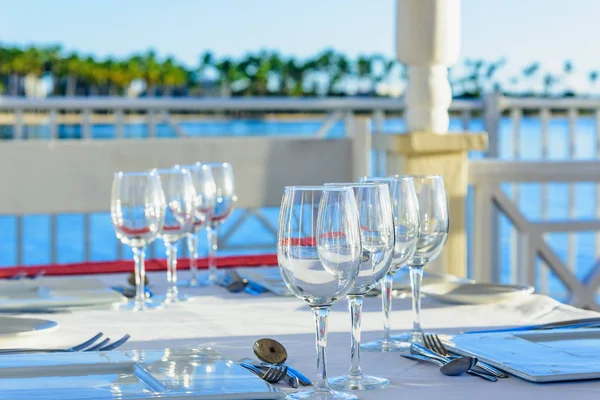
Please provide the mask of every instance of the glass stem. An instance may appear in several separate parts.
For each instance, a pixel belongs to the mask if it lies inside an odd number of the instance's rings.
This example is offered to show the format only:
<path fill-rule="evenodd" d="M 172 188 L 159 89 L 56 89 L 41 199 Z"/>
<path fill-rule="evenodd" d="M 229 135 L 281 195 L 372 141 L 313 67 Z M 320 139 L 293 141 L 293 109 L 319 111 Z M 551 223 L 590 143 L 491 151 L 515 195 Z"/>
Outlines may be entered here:
<path fill-rule="evenodd" d="M 410 266 L 410 276 L 412 292 L 412 301 L 413 319 L 412 342 L 421 342 L 423 330 L 422 332 L 420 317 L 421 303 L 421 288 L 423 273 L 423 266 Z"/>
<path fill-rule="evenodd" d="M 217 278 L 216 255 L 218 248 L 218 225 L 207 227 L 207 231 L 209 244 L 208 259 L 208 278 L 210 282 L 216 282 Z"/>
<path fill-rule="evenodd" d="M 196 232 L 190 232 L 187 236 L 187 241 L 190 258 L 189 260 L 190 264 L 190 270 L 191 276 L 190 283 L 193 287 L 197 282 L 197 264 L 198 256 L 197 241 L 198 243 Z"/>
<path fill-rule="evenodd" d="M 177 285 L 176 287 L 177 279 L 176 269 L 177 267 L 177 248 L 175 243 L 165 243 L 166 247 L 167 261 L 167 282 L 168 280 L 167 298 L 173 298 L 177 296 Z"/>
<path fill-rule="evenodd" d="M 316 391 L 328 391 L 326 356 L 327 334 L 327 319 L 329 311 L 329 307 L 311 307 L 314 314 L 316 327 L 316 338 L 317 360 L 317 380 L 314 386 Z"/>
<path fill-rule="evenodd" d="M 145 254 L 145 247 L 133 247 L 134 263 L 134 271 L 136 287 L 135 303 L 136 307 L 142 307 L 145 303 L 146 298 L 144 285 L 145 279 L 145 266 L 144 262 Z"/>
<path fill-rule="evenodd" d="M 382 298 L 383 322 L 384 324 L 383 341 L 386 342 L 391 340 L 391 327 L 390 314 L 392 306 L 392 300 L 393 278 L 394 274 L 389 272 L 381 282 Z"/>
<path fill-rule="evenodd" d="M 361 317 L 364 295 L 348 295 L 349 310 L 351 315 L 351 365 L 349 375 L 355 377 L 362 375 L 360 361 L 361 326 Z"/>

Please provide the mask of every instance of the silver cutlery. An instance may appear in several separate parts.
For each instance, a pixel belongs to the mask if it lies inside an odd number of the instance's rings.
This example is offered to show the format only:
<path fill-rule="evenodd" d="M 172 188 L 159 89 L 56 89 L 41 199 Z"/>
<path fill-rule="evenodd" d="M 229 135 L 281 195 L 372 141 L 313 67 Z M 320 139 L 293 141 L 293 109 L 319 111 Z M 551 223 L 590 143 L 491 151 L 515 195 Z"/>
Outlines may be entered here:
<path fill-rule="evenodd" d="M 312 385 L 312 382 L 304 375 L 284 362 L 287 360 L 287 350 L 282 344 L 274 339 L 267 338 L 263 338 L 256 341 L 253 346 L 254 353 L 259 360 L 263 361 L 264 364 L 269 365 L 273 364 L 285 366 L 287 367 L 289 373 L 297 377 L 301 385 L 306 386 Z"/>
<path fill-rule="evenodd" d="M 580 328 L 595 328 L 600 327 L 600 318 L 596 317 L 594 318 L 576 319 L 542 324 L 530 325 L 518 327 L 506 328 L 502 328 L 486 330 L 468 331 L 463 333 L 467 334 L 480 333 L 490 333 L 513 332 L 535 330 L 565 329 L 567 328 L 571 329 Z"/>
<path fill-rule="evenodd" d="M 22 348 L 0 349 L 0 354 L 4 355 L 7 354 L 36 353 L 54 353 L 77 352 L 106 351 L 114 350 L 122 345 L 130 339 L 130 335 L 127 334 L 118 340 L 110 344 L 110 338 L 106 338 L 100 342 L 96 343 L 103 335 L 101 332 L 88 340 L 82 343 L 72 347 L 64 349 L 38 349 Z"/>
<path fill-rule="evenodd" d="M 225 279 L 216 282 L 221 286 L 226 288 L 229 292 L 233 293 L 237 293 L 243 291 L 256 296 L 261 294 L 267 291 L 263 287 L 242 277 L 234 268 L 228 268 L 225 272 Z"/>
<path fill-rule="evenodd" d="M 452 360 L 437 353 L 427 348 L 414 343 L 410 347 L 411 353 L 420 355 L 426 357 L 435 359 L 442 362 L 446 364 L 454 360 Z M 488 381 L 497 382 L 497 377 L 471 369 L 468 369 L 466 372 L 472 375 L 477 376 Z M 472 357 L 461 357 L 463 358 L 467 358 L 471 364 L 471 365 L 475 365 L 477 359 Z"/>
<path fill-rule="evenodd" d="M 471 366 L 469 360 L 461 359 L 463 360 L 455 360 L 449 363 L 444 363 L 443 361 L 418 354 L 401 354 L 402 357 L 414 360 L 430 362 L 437 365 L 441 367 L 440 370 L 441 373 L 448 376 L 457 376 L 462 374 L 468 371 Z"/>
<path fill-rule="evenodd" d="M 250 363 L 251 365 L 264 371 L 268 371 L 270 369 L 274 367 L 281 368 L 281 367 L 286 368 L 286 375 L 283 380 L 292 388 L 298 388 L 300 384 L 298 377 L 290 372 L 288 367 L 284 365 L 276 365 L 268 364 L 264 363 L 259 365 Z"/>
<path fill-rule="evenodd" d="M 455 355 L 451 354 L 440 339 L 436 334 L 427 334 L 423 336 L 426 347 L 435 352 L 445 357 L 452 359 L 459 358 L 463 356 Z M 475 366 L 499 378 L 509 378 L 508 374 L 507 374 L 488 364 L 477 359 Z"/>
<path fill-rule="evenodd" d="M 273 384 L 279 382 L 287 376 L 287 367 L 275 365 L 269 366 L 264 374 L 260 368 L 251 364 L 243 363 L 238 364 L 254 373 L 262 379 L 269 383 Z"/>

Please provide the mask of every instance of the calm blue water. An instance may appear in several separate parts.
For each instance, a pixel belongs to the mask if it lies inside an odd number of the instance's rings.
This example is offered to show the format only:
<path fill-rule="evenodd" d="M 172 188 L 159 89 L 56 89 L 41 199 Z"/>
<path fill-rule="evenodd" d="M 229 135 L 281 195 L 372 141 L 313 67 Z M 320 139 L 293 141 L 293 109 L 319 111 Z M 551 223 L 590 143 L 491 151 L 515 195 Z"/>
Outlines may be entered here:
<path fill-rule="evenodd" d="M 274 136 L 278 135 L 311 136 L 320 126 L 322 121 L 282 122 L 257 120 L 203 121 L 181 123 L 182 128 L 190 135 L 207 136 Z M 499 158 L 506 159 L 540 160 L 542 156 L 541 131 L 540 121 L 535 118 L 523 118 L 520 127 L 519 143 L 520 153 L 514 156 L 513 128 L 509 119 L 502 119 L 500 125 Z M 29 266 L 50 263 L 50 217 L 45 215 L 23 217 L 23 264 Z M 80 262 L 84 260 L 83 228 L 84 222 L 82 215 L 61 215 L 57 217 L 58 230 L 57 247 L 58 263 Z M 90 219 L 91 237 L 90 259 L 94 261 L 108 261 L 117 259 L 117 244 L 108 213 L 93 214 Z M 267 230 L 254 218 L 250 218 L 231 239 L 231 244 L 261 244 L 268 247 L 242 253 L 256 253 L 275 252 L 274 241 Z M 568 141 L 568 122 L 566 118 L 556 117 L 549 123 L 549 160 L 570 160 Z M 587 160 L 595 159 L 596 137 L 593 118 L 581 117 L 577 123 L 574 159 Z M 17 264 L 15 217 L 0 217 L 0 266 L 9 266 Z M 519 207 L 530 220 L 540 219 L 541 188 L 539 184 L 521 184 Z M 548 215 L 554 219 L 568 218 L 568 190 L 565 184 L 550 184 L 548 188 Z M 594 233 L 577 233 L 577 273 L 581 278 L 588 272 L 594 261 Z M 593 184 L 577 184 L 576 189 L 576 208 L 577 218 L 593 218 L 597 208 Z M 507 282 L 510 278 L 511 253 L 510 248 L 510 225 L 504 217 L 501 223 L 501 260 L 503 280 Z M 548 242 L 566 262 L 567 234 L 549 234 Z M 110 140 L 116 135 L 112 125 L 94 125 L 92 131 L 93 138 Z M 125 137 L 133 139 L 147 137 L 145 124 L 132 124 L 125 127 Z M 43 140 L 49 138 L 49 129 L 45 127 L 26 127 L 24 134 L 27 138 Z M 59 126 L 59 137 L 66 139 L 81 138 L 80 126 Z M 405 130 L 401 119 L 386 120 L 384 132 L 396 132 Z M 166 125 L 157 125 L 157 137 L 176 137 L 175 133 Z M 338 122 L 328 134 L 331 138 L 344 136 L 344 125 Z M 160 257 L 164 256 L 164 247 L 157 241 L 147 255 Z M 271 221 L 276 222 L 279 209 L 265 209 L 264 214 Z M 483 125 L 481 120 L 473 119 L 468 130 L 483 131 Z M 240 218 L 242 212 L 236 211 L 224 226 L 224 231 Z M 461 131 L 462 127 L 460 119 L 451 119 L 451 131 Z M 560 292 L 562 287 L 556 279 L 550 279 L 552 292 Z M 2 127 L 0 131 L 0 136 L 11 137 L 11 127 Z M 123 257 L 131 257 L 130 249 L 123 247 Z M 483 154 L 473 153 L 471 158 L 482 158 Z M 201 241 L 202 249 L 206 249 L 206 239 Z M 221 254 L 241 253 L 235 250 Z M 505 190 L 510 193 L 508 185 Z"/>

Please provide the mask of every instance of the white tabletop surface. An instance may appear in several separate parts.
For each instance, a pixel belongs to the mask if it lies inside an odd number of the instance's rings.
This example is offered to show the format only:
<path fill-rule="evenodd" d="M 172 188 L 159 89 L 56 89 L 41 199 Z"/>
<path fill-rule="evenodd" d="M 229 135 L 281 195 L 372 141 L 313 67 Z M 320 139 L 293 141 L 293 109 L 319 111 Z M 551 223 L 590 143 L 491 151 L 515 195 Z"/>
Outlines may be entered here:
<path fill-rule="evenodd" d="M 104 310 L 83 310 L 67 313 L 35 314 L 36 317 L 57 321 L 60 325 L 59 330 L 25 338 L 0 340 L 1 347 L 15 346 L 66 347 L 83 341 L 100 331 L 115 339 L 129 332 L 133 338 L 121 349 L 161 349 L 168 348 L 211 347 L 235 359 L 253 356 L 252 345 L 256 339 L 264 337 L 275 338 L 287 347 L 290 364 L 311 378 L 315 377 L 315 361 L 314 322 L 309 308 L 296 297 L 282 298 L 268 294 L 253 296 L 246 293 L 232 294 L 219 287 L 208 287 L 186 291 L 196 296 L 193 301 L 158 310 L 139 313 Z M 513 377 L 492 384 L 474 376 L 447 377 L 441 374 L 434 365 L 407 360 L 394 353 L 377 354 L 362 352 L 362 366 L 365 373 L 389 378 L 392 384 L 384 390 L 357 393 L 361 399 L 464 399 L 471 396 L 487 399 L 556 399 L 561 398 L 600 399 L 600 381 L 593 381 L 549 384 L 535 384 Z M 487 327 L 549 322 L 598 315 L 592 312 L 576 309 L 557 302 L 545 296 L 531 295 L 520 301 L 479 306 L 451 306 L 428 299 L 423 300 L 422 323 L 425 330 L 443 333 L 456 332 L 477 327 Z M 329 317 L 328 372 L 330 377 L 345 374 L 349 364 L 349 318 L 345 299 L 335 304 Z M 379 298 L 367 298 L 364 305 L 363 322 L 363 341 L 378 339 L 381 334 L 381 302 Z M 411 324 L 410 299 L 394 299 L 392 318 L 393 328 L 398 331 L 410 329 Z M 152 273 L 148 276 L 156 292 L 161 292 L 165 284 L 165 273 Z M 126 284 L 126 275 L 98 276 L 109 284 Z M 182 272 L 179 279 L 187 279 L 187 272 Z"/>

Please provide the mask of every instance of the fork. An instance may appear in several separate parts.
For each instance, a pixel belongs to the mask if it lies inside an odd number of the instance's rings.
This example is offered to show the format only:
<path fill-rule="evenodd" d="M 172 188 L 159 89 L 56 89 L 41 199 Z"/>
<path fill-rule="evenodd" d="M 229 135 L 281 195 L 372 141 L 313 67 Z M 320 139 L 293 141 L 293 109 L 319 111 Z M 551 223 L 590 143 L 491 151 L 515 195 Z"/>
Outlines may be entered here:
<path fill-rule="evenodd" d="M 264 380 L 269 383 L 273 384 L 278 382 L 282 380 L 287 374 L 287 367 L 283 366 L 275 365 L 270 366 L 268 370 L 264 373 L 257 367 L 251 364 L 241 363 L 240 365 L 245 368 L 251 371 Z"/>
<path fill-rule="evenodd" d="M 427 348 L 445 357 L 451 358 L 455 358 L 459 356 L 451 354 L 440 339 L 437 334 L 424 334 L 424 342 Z M 506 378 L 510 377 L 507 374 L 488 364 L 477 359 L 476 367 L 480 368 L 486 372 L 491 374 L 499 378 Z"/>
<path fill-rule="evenodd" d="M 30 349 L 24 348 L 0 349 L 0 354 L 11 354 L 34 353 L 57 353 L 80 352 L 103 351 L 109 351 L 118 348 L 130 339 L 130 335 L 127 334 L 118 340 L 110 344 L 110 338 L 106 338 L 100 342 L 96 343 L 103 335 L 101 332 L 84 342 L 75 346 L 65 349 Z"/>

